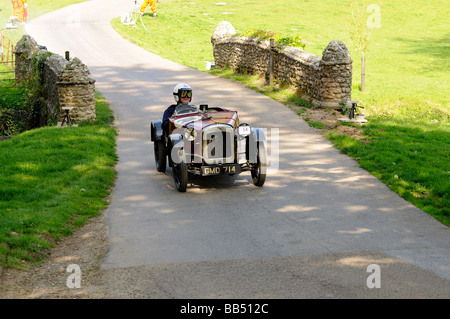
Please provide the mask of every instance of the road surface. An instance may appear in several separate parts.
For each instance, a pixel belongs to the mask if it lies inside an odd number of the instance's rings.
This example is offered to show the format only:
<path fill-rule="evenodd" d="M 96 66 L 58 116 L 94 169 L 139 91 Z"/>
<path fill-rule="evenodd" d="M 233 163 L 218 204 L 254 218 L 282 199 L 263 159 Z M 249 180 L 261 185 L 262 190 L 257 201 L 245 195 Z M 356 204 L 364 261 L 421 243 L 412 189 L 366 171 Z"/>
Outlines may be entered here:
<path fill-rule="evenodd" d="M 110 26 L 110 20 L 129 10 L 134 2 L 119 0 L 94 0 L 64 8 L 35 19 L 26 28 L 38 43 L 63 56 L 66 51 L 88 65 L 97 87 L 110 102 L 118 118 L 119 135 L 117 140 L 118 176 L 109 208 L 105 212 L 109 229 L 109 250 L 102 265 L 111 298 L 450 298 L 450 230 L 398 196 L 372 176 L 360 168 L 356 162 L 342 154 L 290 110 L 282 105 L 239 84 L 179 65 L 148 52 L 121 38 Z M 161 119 L 164 108 L 173 103 L 172 89 L 179 82 L 188 82 L 193 89 L 193 103 L 216 105 L 238 110 L 241 118 L 254 126 L 266 128 L 271 142 L 273 164 L 263 188 L 253 186 L 249 173 L 233 177 L 194 179 L 186 193 L 178 193 L 174 187 L 170 169 L 165 173 L 157 173 L 149 133 L 150 120 Z M 380 283 L 380 288 L 370 288 L 371 283 Z M 373 271 L 372 263 L 379 267 Z"/>

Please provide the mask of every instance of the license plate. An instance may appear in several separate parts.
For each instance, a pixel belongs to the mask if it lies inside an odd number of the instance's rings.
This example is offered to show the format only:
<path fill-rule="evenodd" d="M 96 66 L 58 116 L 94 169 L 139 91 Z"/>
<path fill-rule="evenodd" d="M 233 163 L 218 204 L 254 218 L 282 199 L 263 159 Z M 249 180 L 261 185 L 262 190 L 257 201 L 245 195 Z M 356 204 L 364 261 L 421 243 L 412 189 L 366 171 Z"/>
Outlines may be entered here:
<path fill-rule="evenodd" d="M 230 174 L 239 173 L 240 171 L 240 165 L 234 164 L 230 165 L 212 166 L 205 166 L 201 167 L 202 176 L 220 175 L 225 174 Z"/>

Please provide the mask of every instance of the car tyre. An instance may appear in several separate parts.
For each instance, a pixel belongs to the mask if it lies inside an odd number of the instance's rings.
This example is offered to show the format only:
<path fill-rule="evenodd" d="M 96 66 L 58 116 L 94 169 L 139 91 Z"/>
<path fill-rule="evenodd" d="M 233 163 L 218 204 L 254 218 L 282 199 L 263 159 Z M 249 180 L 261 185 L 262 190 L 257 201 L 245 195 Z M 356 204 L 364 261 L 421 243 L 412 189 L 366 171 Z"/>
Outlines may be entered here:
<path fill-rule="evenodd" d="M 187 166 L 185 162 L 184 160 L 177 164 L 175 162 L 172 167 L 173 175 L 174 180 L 176 189 L 180 192 L 185 192 L 187 188 L 188 178 L 188 173 Z"/>
<path fill-rule="evenodd" d="M 264 142 L 259 142 L 257 148 L 257 162 L 255 167 L 251 170 L 251 174 L 254 185 L 260 187 L 265 183 L 267 167 L 267 151 Z"/>
<path fill-rule="evenodd" d="M 157 171 L 161 172 L 165 172 L 166 168 L 166 148 L 165 144 L 163 140 L 156 140 L 154 143 L 154 149 L 155 163 L 156 165 Z"/>

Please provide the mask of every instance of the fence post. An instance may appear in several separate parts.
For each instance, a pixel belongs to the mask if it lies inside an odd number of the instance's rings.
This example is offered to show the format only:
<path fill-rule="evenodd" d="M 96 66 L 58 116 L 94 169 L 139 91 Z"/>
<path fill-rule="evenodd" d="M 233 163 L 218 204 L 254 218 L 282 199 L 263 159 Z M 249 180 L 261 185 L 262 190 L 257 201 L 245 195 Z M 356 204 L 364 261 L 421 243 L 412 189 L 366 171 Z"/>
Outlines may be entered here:
<path fill-rule="evenodd" d="M 8 45 L 6 46 L 7 50 L 6 55 L 6 64 L 5 64 L 7 68 L 9 65 L 9 51 L 10 41 L 8 38 Z"/>
<path fill-rule="evenodd" d="M 14 55 L 14 44 L 11 44 L 11 70 L 14 71 L 15 62 Z"/>
<path fill-rule="evenodd" d="M 273 81 L 274 77 L 273 72 L 273 50 L 275 46 L 273 37 L 270 40 L 270 44 L 269 61 L 268 80 L 266 83 L 271 86 L 273 85 Z"/>
<path fill-rule="evenodd" d="M 2 63 L 4 61 L 4 57 L 3 52 L 4 52 L 3 45 L 3 36 L 0 32 L 0 49 L 1 59 Z"/>

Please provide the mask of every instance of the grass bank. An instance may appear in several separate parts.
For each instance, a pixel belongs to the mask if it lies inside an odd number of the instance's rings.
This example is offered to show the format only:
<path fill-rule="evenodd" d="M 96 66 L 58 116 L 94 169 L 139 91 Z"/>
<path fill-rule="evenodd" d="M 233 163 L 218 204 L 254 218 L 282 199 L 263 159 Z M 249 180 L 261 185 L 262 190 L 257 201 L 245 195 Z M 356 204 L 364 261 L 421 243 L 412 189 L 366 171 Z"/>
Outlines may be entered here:
<path fill-rule="evenodd" d="M 326 135 L 334 144 L 338 148 L 358 161 L 360 166 L 375 176 L 392 190 L 416 206 L 446 225 L 450 226 L 450 185 L 449 181 L 450 173 L 450 140 L 449 136 L 450 125 L 431 122 L 409 122 L 393 119 L 380 119 L 376 118 L 370 120 L 369 124 L 361 129 L 365 139 L 361 141 L 342 134 L 330 132 Z"/>
<path fill-rule="evenodd" d="M 155 20 L 147 13 L 137 23 L 137 29 L 122 25 L 120 18 L 112 20 L 112 25 L 122 36 L 154 53 L 190 67 L 205 71 L 205 61 L 214 61 L 210 39 L 218 23 L 224 20 L 228 21 L 239 31 L 254 29 L 270 30 L 285 36 L 299 36 L 307 42 L 305 50 L 319 56 L 331 40 L 339 39 L 345 42 L 350 50 L 353 62 L 352 100 L 360 100 L 370 124 L 358 128 L 365 137 L 361 140 L 327 130 L 323 134 L 332 141 L 336 147 L 353 157 L 367 170 L 389 186 L 393 190 L 446 225 L 450 225 L 450 160 L 450 136 L 448 87 L 450 87 L 449 59 L 450 45 L 448 24 L 443 17 L 448 16 L 450 9 L 444 0 L 431 2 L 423 0 L 386 2 L 378 1 L 381 11 L 381 28 L 376 29 L 373 39 L 366 52 L 366 91 L 361 93 L 361 54 L 350 45 L 348 28 L 351 11 L 349 1 L 325 0 L 313 3 L 308 0 L 279 0 L 274 6 L 260 1 L 237 1 L 215 2 L 204 0 L 189 2 L 178 0 L 158 2 L 158 16 Z M 266 87 L 257 76 L 237 74 L 230 70 L 212 69 L 210 73 L 240 82 L 289 106 L 293 105 L 310 108 L 310 104 L 296 96 L 289 87 L 277 85 Z M 321 123 L 313 122 L 315 127 L 324 127 Z"/>
<path fill-rule="evenodd" d="M 56 243 L 65 236 L 70 235 L 74 229 L 83 225 L 88 218 L 101 214 L 108 204 L 107 199 L 116 176 L 115 167 L 117 160 L 115 149 L 116 130 L 113 125 L 114 117 L 109 105 L 100 92 L 96 92 L 96 120 L 88 123 L 80 123 L 78 127 L 66 128 L 44 127 L 26 132 L 0 142 L 0 266 L 22 269 L 41 262 Z M 36 0 L 29 3 L 28 10 L 30 20 L 43 14 L 85 0 Z M 12 13 L 12 5 L 10 0 L 0 0 L 0 24 L 6 23 Z M 24 27 L 20 26 L 16 29 L 1 30 L 3 35 L 16 42 L 24 35 Z M 19 108 L 28 102 L 5 95 L 0 98 L 1 105 L 6 104 L 11 108 Z M 0 86 L 11 86 L 4 83 Z"/>
<path fill-rule="evenodd" d="M 114 167 L 117 161 L 115 150 L 116 129 L 112 125 L 114 118 L 108 104 L 97 91 L 96 109 L 97 117 L 96 121 L 81 124 L 77 127 L 45 127 L 28 131 L 0 143 L 0 266 L 19 268 L 42 261 L 53 245 L 63 237 L 71 234 L 74 229 L 83 225 L 88 218 L 99 215 L 107 206 L 107 197 L 114 182 L 116 174 Z"/>

